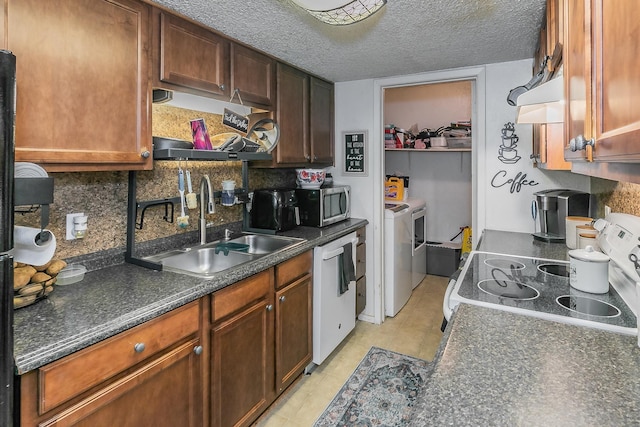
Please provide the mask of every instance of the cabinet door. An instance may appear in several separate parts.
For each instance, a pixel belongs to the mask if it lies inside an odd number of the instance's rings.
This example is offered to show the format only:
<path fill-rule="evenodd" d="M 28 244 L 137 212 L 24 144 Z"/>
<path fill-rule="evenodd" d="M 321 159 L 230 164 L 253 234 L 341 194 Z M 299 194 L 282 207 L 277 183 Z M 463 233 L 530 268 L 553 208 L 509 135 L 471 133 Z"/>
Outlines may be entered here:
<path fill-rule="evenodd" d="M 310 76 L 310 113 L 309 117 L 310 123 L 310 148 L 311 162 L 326 165 L 333 165 L 334 161 L 334 84 Z"/>
<path fill-rule="evenodd" d="M 309 162 L 311 155 L 309 149 L 309 112 L 308 108 L 309 102 L 309 76 L 301 71 L 278 62 L 277 67 L 277 104 L 276 119 L 280 129 L 280 138 L 275 151 L 276 164 L 303 164 Z"/>
<path fill-rule="evenodd" d="M 263 299 L 228 320 L 213 327 L 211 343 L 212 347 L 211 373 L 212 377 L 211 391 L 212 399 L 211 415 L 213 426 L 247 426 L 269 406 L 275 396 L 274 383 L 274 366 L 273 329 L 274 319 L 273 300 Z"/>
<path fill-rule="evenodd" d="M 565 109 L 565 139 L 564 143 L 565 159 L 573 161 L 585 160 L 591 160 L 592 155 L 590 146 L 586 151 L 571 151 L 569 145 L 570 140 L 581 135 L 587 139 L 591 139 L 591 66 L 592 62 L 591 47 L 591 18 L 590 1 L 580 0 L 566 0 L 565 5 L 564 24 L 565 45 L 563 49 L 564 75 L 565 94 L 566 98 Z"/>
<path fill-rule="evenodd" d="M 564 127 L 563 123 L 550 123 L 548 124 L 542 124 L 534 125 L 534 141 L 538 141 L 534 145 L 534 149 L 539 150 L 533 152 L 538 162 L 538 167 L 548 170 L 571 170 L 571 162 L 566 162 L 563 155 Z"/>
<path fill-rule="evenodd" d="M 276 387 L 279 392 L 283 390 L 300 375 L 306 366 L 311 362 L 313 345 L 312 340 L 312 299 L 313 295 L 311 275 L 306 275 L 276 293 Z"/>
<path fill-rule="evenodd" d="M 276 83 L 276 61 L 269 57 L 256 51 L 234 43 L 231 46 L 231 92 L 237 89 L 243 102 L 266 107 L 270 107 L 274 104 L 274 100 Z"/>
<path fill-rule="evenodd" d="M 144 3 L 132 0 L 10 0 L 8 11 L 8 48 L 17 56 L 16 160 L 40 163 L 50 171 L 151 169 L 150 100 L 149 68 L 150 8 Z"/>
<path fill-rule="evenodd" d="M 594 116 L 594 132 L 592 136 L 595 137 L 594 160 L 640 162 L 640 73 L 640 58 L 638 48 L 640 40 L 640 3 L 636 1 L 618 0 L 594 0 L 593 5 L 592 17 L 593 27 L 593 45 L 595 65 L 593 79 L 595 97 L 593 106 Z"/>
<path fill-rule="evenodd" d="M 65 411 L 38 424 L 43 427 L 50 426 L 62 427 L 73 426 L 119 426 L 123 427 L 156 426 L 181 426 L 198 427 L 202 425 L 202 388 L 201 357 L 196 350 L 200 344 L 198 340 L 194 339 L 170 351 L 146 365 L 76 404 Z"/>
<path fill-rule="evenodd" d="M 169 13 L 160 12 L 158 17 L 154 20 L 154 40 L 159 42 L 159 48 L 154 50 L 159 57 L 153 60 L 160 69 L 154 79 L 159 78 L 158 86 L 170 89 L 190 89 L 202 91 L 217 95 L 229 96 L 229 44 L 228 40 L 204 28 Z"/>

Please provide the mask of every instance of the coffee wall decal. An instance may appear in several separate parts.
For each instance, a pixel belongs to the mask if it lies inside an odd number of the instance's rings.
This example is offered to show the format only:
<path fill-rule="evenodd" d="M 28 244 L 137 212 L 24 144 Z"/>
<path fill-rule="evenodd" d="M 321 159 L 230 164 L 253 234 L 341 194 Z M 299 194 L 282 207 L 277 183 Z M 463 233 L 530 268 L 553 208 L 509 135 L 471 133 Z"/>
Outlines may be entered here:
<path fill-rule="evenodd" d="M 509 164 L 516 164 L 522 157 L 518 155 L 517 144 L 520 138 L 515 133 L 514 123 L 510 122 L 507 122 L 501 131 L 502 142 L 498 149 L 498 158 L 502 163 Z"/>

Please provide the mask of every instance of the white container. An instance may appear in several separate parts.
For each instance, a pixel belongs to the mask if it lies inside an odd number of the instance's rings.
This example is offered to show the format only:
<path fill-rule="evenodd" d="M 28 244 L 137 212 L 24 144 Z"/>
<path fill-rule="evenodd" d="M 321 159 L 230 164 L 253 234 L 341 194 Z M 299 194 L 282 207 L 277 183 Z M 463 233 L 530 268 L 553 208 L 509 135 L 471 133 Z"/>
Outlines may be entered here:
<path fill-rule="evenodd" d="M 566 244 L 569 249 L 577 249 L 577 241 L 576 226 L 581 225 L 590 225 L 593 219 L 588 217 L 572 216 L 566 216 L 565 219 L 565 226 Z"/>
<path fill-rule="evenodd" d="M 431 147 L 447 147 L 447 141 L 445 137 L 431 137 L 430 139 Z"/>
<path fill-rule="evenodd" d="M 576 249 L 568 252 L 570 260 L 570 286 L 580 291 L 599 294 L 607 293 L 609 290 L 608 271 L 608 267 L 610 259 L 609 256 L 597 251 L 591 246 L 588 246 L 584 249 Z"/>

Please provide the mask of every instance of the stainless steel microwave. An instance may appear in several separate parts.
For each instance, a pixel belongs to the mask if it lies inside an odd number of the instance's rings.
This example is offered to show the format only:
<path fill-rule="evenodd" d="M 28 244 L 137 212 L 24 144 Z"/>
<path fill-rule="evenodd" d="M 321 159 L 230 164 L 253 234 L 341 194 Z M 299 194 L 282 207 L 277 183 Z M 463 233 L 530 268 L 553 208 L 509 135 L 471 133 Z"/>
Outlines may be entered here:
<path fill-rule="evenodd" d="M 322 227 L 350 218 L 350 208 L 351 204 L 350 195 L 350 186 L 344 185 L 335 185 L 337 186 L 317 189 L 296 189 L 296 195 L 298 199 L 298 204 L 300 216 L 300 224 L 305 226 Z"/>

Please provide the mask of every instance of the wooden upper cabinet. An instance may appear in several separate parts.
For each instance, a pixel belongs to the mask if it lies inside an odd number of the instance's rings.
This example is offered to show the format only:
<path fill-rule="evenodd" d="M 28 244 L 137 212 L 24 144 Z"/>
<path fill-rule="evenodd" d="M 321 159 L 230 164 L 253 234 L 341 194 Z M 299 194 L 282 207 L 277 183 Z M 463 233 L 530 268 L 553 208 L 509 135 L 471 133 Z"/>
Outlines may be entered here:
<path fill-rule="evenodd" d="M 187 92 L 202 91 L 217 95 L 230 96 L 229 51 L 229 41 L 223 37 L 191 22 L 160 10 L 154 9 L 153 30 L 154 50 L 154 61 L 153 86 L 168 89 L 182 90 Z"/>
<path fill-rule="evenodd" d="M 247 103 L 256 104 L 269 108 L 275 104 L 274 100 L 276 83 L 276 61 L 273 59 L 261 53 L 235 43 L 231 43 L 231 92 L 237 90 L 243 102 Z"/>
<path fill-rule="evenodd" d="M 565 40 L 563 51 L 565 98 L 565 127 L 564 156 L 566 160 L 576 161 L 583 160 L 590 160 L 591 152 L 590 148 L 585 151 L 570 151 L 570 141 L 579 136 L 589 139 L 592 137 L 591 132 L 591 67 L 592 63 L 591 46 L 591 17 L 590 2 L 583 0 L 566 0 L 565 5 L 564 24 L 564 34 Z"/>
<path fill-rule="evenodd" d="M 311 155 L 309 149 L 309 80 L 310 76 L 302 71 L 278 62 L 277 67 L 277 97 L 276 120 L 280 129 L 280 135 L 278 144 L 275 150 L 275 161 L 279 164 L 303 164 L 309 162 Z"/>
<path fill-rule="evenodd" d="M 594 159 L 608 161 L 627 161 L 640 162 L 640 95 L 640 56 L 638 48 L 640 41 L 640 3 L 636 1 L 628 1 L 594 0 L 592 14 L 593 32 L 593 52 L 595 63 L 593 78 L 594 93 L 593 104 L 593 131 L 590 136 L 595 138 Z"/>
<path fill-rule="evenodd" d="M 310 81 L 310 147 L 311 163 L 325 165 L 334 164 L 334 86 L 333 84 L 311 76 Z"/>
<path fill-rule="evenodd" d="M 280 128 L 280 139 L 275 151 L 274 159 L 276 164 L 296 166 L 323 166 L 332 165 L 334 161 L 334 87 L 332 83 L 314 77 L 300 70 L 278 62 L 277 67 L 277 97 L 276 120 Z"/>
<path fill-rule="evenodd" d="M 150 98 L 149 70 L 150 6 L 134 0 L 8 0 L 7 46 L 17 57 L 16 144 L 16 160 L 38 163 L 51 171 L 151 169 Z"/>

